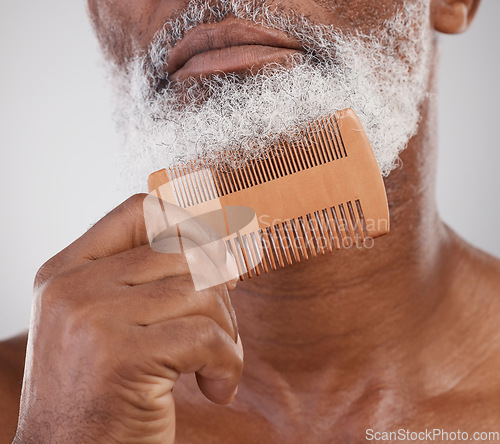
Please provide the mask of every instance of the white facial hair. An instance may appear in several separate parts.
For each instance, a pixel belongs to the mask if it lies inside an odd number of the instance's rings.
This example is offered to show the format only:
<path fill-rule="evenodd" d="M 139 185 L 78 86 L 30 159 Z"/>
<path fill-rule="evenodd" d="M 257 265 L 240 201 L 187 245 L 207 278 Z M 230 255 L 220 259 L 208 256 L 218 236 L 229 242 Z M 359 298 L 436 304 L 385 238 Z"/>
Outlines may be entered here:
<path fill-rule="evenodd" d="M 420 106 L 426 95 L 429 72 L 430 50 L 433 35 L 428 24 L 429 0 L 409 0 L 390 20 L 386 21 L 382 30 L 371 35 L 344 33 L 332 26 L 312 24 L 304 18 L 269 9 L 263 5 L 250 4 L 245 0 L 216 1 L 218 8 L 214 9 L 214 1 L 192 0 L 184 13 L 175 20 L 166 24 L 156 38 L 147 55 L 130 63 L 125 74 L 117 68 L 113 69 L 119 93 L 118 111 L 120 124 L 126 135 L 123 182 L 128 192 L 144 191 L 149 174 L 157 170 L 202 156 L 209 161 L 214 161 L 223 147 L 239 148 L 247 159 L 267 155 L 272 142 L 280 133 L 291 137 L 297 125 L 349 107 L 357 113 L 369 138 L 382 174 L 386 177 L 399 163 L 399 154 L 417 131 L 420 115 Z M 247 76 L 218 75 L 193 83 L 175 84 L 162 74 L 171 48 L 188 30 L 201 23 L 219 21 L 230 15 L 283 31 L 299 40 L 304 46 L 306 55 L 295 56 L 291 67 L 273 65 Z"/>

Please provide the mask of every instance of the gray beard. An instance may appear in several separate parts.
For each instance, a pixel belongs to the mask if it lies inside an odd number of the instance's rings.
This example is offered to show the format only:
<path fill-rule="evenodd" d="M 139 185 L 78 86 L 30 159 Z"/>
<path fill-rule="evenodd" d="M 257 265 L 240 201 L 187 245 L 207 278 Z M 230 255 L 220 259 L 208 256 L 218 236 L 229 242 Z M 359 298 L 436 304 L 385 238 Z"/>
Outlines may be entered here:
<path fill-rule="evenodd" d="M 278 135 L 293 137 L 296 126 L 345 108 L 352 108 L 361 120 L 372 146 L 382 174 L 386 177 L 399 163 L 399 156 L 417 130 L 420 117 L 420 106 L 426 97 L 433 35 L 428 24 L 429 4 L 427 0 L 408 1 L 379 32 L 369 35 L 358 33 L 347 34 L 331 26 L 313 24 L 303 17 L 271 10 L 262 5 L 249 4 L 246 0 L 221 1 L 215 12 L 212 3 L 193 0 L 178 18 L 166 24 L 158 34 L 146 55 L 131 62 L 125 73 L 112 66 L 118 93 L 118 120 L 126 138 L 123 160 L 123 185 L 127 192 L 144 191 L 149 173 L 179 163 L 202 157 L 208 162 L 217 163 L 223 148 L 237 148 L 248 159 L 266 156 Z M 294 57 L 289 67 L 270 65 L 251 75 L 215 75 L 205 79 L 180 83 L 171 82 L 163 72 L 171 47 L 189 30 L 198 24 L 222 20 L 231 16 L 283 31 L 304 44 L 305 54 Z"/>

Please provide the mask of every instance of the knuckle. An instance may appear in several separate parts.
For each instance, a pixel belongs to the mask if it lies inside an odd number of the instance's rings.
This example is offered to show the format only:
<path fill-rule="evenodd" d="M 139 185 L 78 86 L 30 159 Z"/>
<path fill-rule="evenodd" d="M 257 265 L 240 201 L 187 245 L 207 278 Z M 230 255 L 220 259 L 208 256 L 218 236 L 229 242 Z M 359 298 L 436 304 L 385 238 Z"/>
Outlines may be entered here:
<path fill-rule="evenodd" d="M 83 338 L 87 341 L 93 337 L 89 334 L 92 330 L 89 326 L 92 311 L 90 307 L 81 302 L 80 298 L 71 298 L 72 281 L 67 275 L 58 275 L 46 281 L 44 285 L 35 292 L 33 302 L 35 308 L 34 312 L 37 325 L 53 328 L 57 330 L 59 338 L 64 340 L 65 342 L 70 341 L 74 338 Z M 85 330 L 85 334 L 81 333 Z"/>
<path fill-rule="evenodd" d="M 223 307 L 225 312 L 230 318 L 234 328 L 237 333 L 238 329 L 237 324 L 236 313 L 232 304 L 227 288 L 225 284 L 222 284 L 214 288 L 214 292 L 216 296 L 219 303 Z"/>
<path fill-rule="evenodd" d="M 207 297 L 210 301 L 213 307 L 221 311 L 226 315 L 232 315 L 233 309 L 230 300 L 226 296 L 223 290 L 224 284 L 215 286 L 207 290 L 208 295 Z"/>
<path fill-rule="evenodd" d="M 66 293 L 67 289 L 67 278 L 63 275 L 56 275 L 45 281 L 43 285 L 37 293 L 38 297 L 43 301 L 43 305 L 51 307 L 56 305 L 63 297 Z"/>
<path fill-rule="evenodd" d="M 104 219 L 108 220 L 110 224 L 114 225 L 118 229 L 123 229 L 134 245 L 139 245 L 145 242 L 146 230 L 145 217 L 143 209 L 143 202 L 148 195 L 144 193 L 133 195 L 130 197 L 117 207 L 108 215 Z M 105 221 L 105 227 L 109 227 Z M 103 255 L 107 255 L 106 250 Z M 103 241 L 104 237 L 100 240 Z"/>
<path fill-rule="evenodd" d="M 223 298 L 219 292 L 215 290 L 216 286 L 211 288 L 194 291 L 189 291 L 189 296 L 193 301 L 195 307 L 198 312 L 206 314 L 209 318 L 214 318 L 222 314 L 226 315 L 228 310 Z M 191 280 L 190 286 L 193 285 Z"/>
<path fill-rule="evenodd" d="M 198 325 L 197 332 L 199 339 L 205 348 L 215 355 L 219 355 L 223 354 L 224 358 L 224 367 L 226 373 L 224 377 L 228 378 L 240 377 L 243 371 L 243 358 L 236 350 L 236 344 L 230 336 L 211 318 L 202 318 Z"/>
<path fill-rule="evenodd" d="M 144 193 L 139 193 L 131 196 L 115 209 L 116 212 L 127 219 L 138 220 L 138 219 L 142 222 L 144 219 L 144 210 L 143 208 L 145 199 L 148 195 Z"/>
<path fill-rule="evenodd" d="M 126 200 L 122 205 L 122 209 L 134 215 L 142 214 L 143 210 L 143 201 L 147 198 L 148 194 L 144 193 L 139 193 L 133 195 Z"/>
<path fill-rule="evenodd" d="M 53 276 L 34 292 L 34 297 L 39 308 L 41 315 L 51 314 L 68 320 L 68 323 L 72 323 L 78 319 L 82 319 L 92 311 L 92 299 L 88 297 L 89 290 L 82 278 L 73 272 L 68 272 L 59 274 Z"/>
<path fill-rule="evenodd" d="M 57 272 L 59 268 L 59 262 L 56 255 L 50 259 L 41 266 L 38 270 L 35 276 L 34 283 L 34 287 L 37 288 L 41 287 L 45 283 L 51 279 Z"/>
<path fill-rule="evenodd" d="M 197 320 L 196 327 L 196 337 L 203 343 L 205 347 L 212 349 L 216 349 L 220 347 L 223 340 L 223 334 L 225 334 L 218 324 L 211 318 L 206 316 L 199 316 Z"/>
<path fill-rule="evenodd" d="M 219 353 L 223 350 L 227 350 L 229 345 L 231 347 L 236 344 L 231 337 L 214 319 L 204 316 L 200 316 L 197 324 L 195 333 L 198 340 L 203 346 L 205 348 L 215 353 Z"/>
<path fill-rule="evenodd" d="M 202 313 L 217 324 L 219 328 L 220 328 L 231 337 L 236 337 L 238 330 L 235 312 L 227 295 L 221 288 L 224 286 L 218 286 L 195 292 L 196 298 L 195 303 L 197 312 Z"/>

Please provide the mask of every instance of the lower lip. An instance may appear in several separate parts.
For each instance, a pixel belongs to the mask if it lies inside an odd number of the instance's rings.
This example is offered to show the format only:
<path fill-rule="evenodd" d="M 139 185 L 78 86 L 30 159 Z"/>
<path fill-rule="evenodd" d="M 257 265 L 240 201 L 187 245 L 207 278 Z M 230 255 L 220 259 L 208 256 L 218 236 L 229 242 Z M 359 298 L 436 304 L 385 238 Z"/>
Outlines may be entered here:
<path fill-rule="evenodd" d="M 295 49 L 257 45 L 242 45 L 207 51 L 196 55 L 191 58 L 179 69 L 171 75 L 171 79 L 175 81 L 181 81 L 191 77 L 197 78 L 219 73 L 231 73 L 249 70 L 254 71 L 269 63 L 277 63 L 282 64 L 287 62 L 292 54 L 296 54 L 301 52 Z"/>

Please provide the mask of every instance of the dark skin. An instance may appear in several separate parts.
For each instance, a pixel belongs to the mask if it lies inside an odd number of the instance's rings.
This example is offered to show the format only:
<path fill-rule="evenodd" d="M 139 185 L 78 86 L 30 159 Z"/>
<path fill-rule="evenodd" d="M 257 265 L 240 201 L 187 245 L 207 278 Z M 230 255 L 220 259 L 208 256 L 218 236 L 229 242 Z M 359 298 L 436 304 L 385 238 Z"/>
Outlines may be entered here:
<path fill-rule="evenodd" d="M 435 203 L 436 113 L 435 102 L 424 103 L 419 130 L 402 156 L 404 167 L 393 172 L 386 180 L 391 213 L 391 234 L 377 240 L 372 250 L 348 250 L 314 259 L 243 283 L 223 285 L 201 293 L 193 290 L 183 255 L 162 255 L 149 250 L 142 213 L 142 196 L 136 196 L 118 208 L 39 270 L 35 287 L 34 310 L 19 423 L 16 427 L 25 339 L 21 338 L 0 345 L 2 442 L 9 442 L 17 432 L 16 442 L 110 442 L 171 443 L 174 436 L 178 443 L 328 443 L 365 442 L 365 429 L 387 431 L 405 428 L 416 431 L 435 428 L 468 431 L 500 431 L 500 375 L 500 261 L 477 250 L 458 237 L 440 220 Z M 144 50 L 161 24 L 183 5 L 179 2 L 152 0 L 132 1 L 90 0 L 90 14 L 110 57 L 123 61 L 132 55 L 131 49 Z M 285 4 L 319 22 L 368 30 L 379 26 L 401 1 L 336 1 L 334 12 L 328 2 L 299 0 Z M 479 2 L 472 0 L 433 0 L 430 20 L 436 31 L 460 33 L 470 24 Z M 243 373 L 239 333 L 243 341 L 245 367 Z M 435 91 L 434 72 L 429 80 L 429 91 Z M 114 35 L 117 23 L 128 32 Z M 199 242 L 200 233 L 192 232 L 192 242 Z"/>

